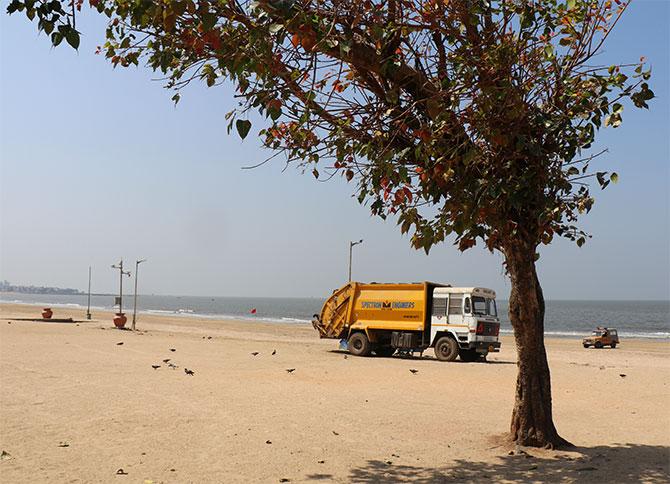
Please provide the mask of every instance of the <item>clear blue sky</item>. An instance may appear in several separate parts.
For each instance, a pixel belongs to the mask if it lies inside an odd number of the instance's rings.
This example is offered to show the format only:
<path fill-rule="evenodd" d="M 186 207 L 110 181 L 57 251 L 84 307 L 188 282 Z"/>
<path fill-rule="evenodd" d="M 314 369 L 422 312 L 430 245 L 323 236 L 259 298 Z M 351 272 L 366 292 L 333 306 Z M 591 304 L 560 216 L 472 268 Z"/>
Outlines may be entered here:
<path fill-rule="evenodd" d="M 113 291 L 117 280 L 109 266 L 121 257 L 131 264 L 137 257 L 150 259 L 142 268 L 140 292 L 162 294 L 205 295 L 324 296 L 347 280 L 348 240 L 365 239 L 355 250 L 353 278 L 368 281 L 399 281 L 432 280 L 461 285 L 482 285 L 494 288 L 505 299 L 509 289 L 498 255 L 491 255 L 478 247 L 463 254 L 448 243 L 434 249 L 429 256 L 413 250 L 394 224 L 374 218 L 351 197 L 352 187 L 339 179 L 323 184 L 291 167 L 283 174 L 281 161 L 250 171 L 240 167 L 257 163 L 268 155 L 252 135 L 242 143 L 237 136 L 227 136 L 224 115 L 233 105 L 230 88 L 190 88 L 176 109 L 170 101 L 170 95 L 147 69 L 115 69 L 93 52 L 104 36 L 104 24 L 89 15 L 81 24 L 84 34 L 79 52 L 63 47 L 55 49 L 21 16 L 0 15 L 0 278 L 20 284 L 39 284 L 85 288 L 89 264 L 93 266 L 95 291 Z M 600 62 L 631 61 L 646 55 L 654 69 L 651 85 L 657 96 L 648 113 L 626 106 L 623 127 L 601 131 L 598 145 L 610 149 L 593 167 L 619 172 L 621 181 L 604 192 L 595 189 L 596 206 L 581 224 L 595 236 L 583 249 L 562 240 L 542 250 L 539 271 L 547 299 L 668 299 L 670 290 L 669 135 L 669 1 L 636 0 L 612 37 Z"/>

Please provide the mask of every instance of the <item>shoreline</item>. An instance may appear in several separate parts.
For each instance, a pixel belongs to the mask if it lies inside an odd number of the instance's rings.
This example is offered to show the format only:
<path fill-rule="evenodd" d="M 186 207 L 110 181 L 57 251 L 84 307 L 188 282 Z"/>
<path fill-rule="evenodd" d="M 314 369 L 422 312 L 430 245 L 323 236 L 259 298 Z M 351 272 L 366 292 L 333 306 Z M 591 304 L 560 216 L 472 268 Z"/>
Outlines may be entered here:
<path fill-rule="evenodd" d="M 206 314 L 200 313 L 150 309 L 137 311 L 138 317 L 165 317 L 191 319 L 204 322 L 208 321 L 213 322 L 231 321 L 253 323 L 285 324 L 292 325 L 306 325 L 311 328 L 311 321 L 298 318 L 252 316 L 217 314 Z M 636 340 L 666 341 L 670 343 L 670 333 L 632 333 L 624 331 L 619 331 L 619 336 L 629 341 Z M 584 332 L 567 330 L 565 331 L 545 331 L 545 339 L 550 338 L 574 340 L 580 340 L 584 337 L 588 336 L 589 332 Z M 85 315 L 86 307 L 72 303 L 53 303 L 50 307 L 60 309 L 59 313 L 70 311 L 81 312 Z M 12 302 L 0 300 L 0 308 L 13 306 L 34 308 L 35 307 L 45 307 L 45 304 L 37 302 Z M 91 312 L 100 313 L 111 319 L 114 309 L 98 306 L 91 306 Z M 501 337 L 508 336 L 513 336 L 513 329 L 501 328 L 500 333 Z M 132 317 L 132 311 L 125 310 L 125 313 L 129 320 L 129 324 Z"/>

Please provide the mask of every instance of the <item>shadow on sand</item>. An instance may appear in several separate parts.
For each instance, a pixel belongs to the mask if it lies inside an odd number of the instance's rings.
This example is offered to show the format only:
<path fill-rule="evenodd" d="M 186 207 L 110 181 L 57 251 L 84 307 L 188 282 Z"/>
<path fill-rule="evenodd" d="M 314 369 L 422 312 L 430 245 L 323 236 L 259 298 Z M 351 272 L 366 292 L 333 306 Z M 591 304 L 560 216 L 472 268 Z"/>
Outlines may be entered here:
<path fill-rule="evenodd" d="M 429 484 L 458 482 L 471 483 L 508 481 L 524 482 L 624 483 L 641 482 L 665 483 L 670 482 L 670 447 L 632 444 L 617 445 L 612 446 L 580 447 L 572 449 L 570 457 L 557 453 L 555 457 L 536 457 L 528 455 L 505 455 L 500 457 L 500 462 L 494 463 L 458 460 L 451 466 L 439 467 L 428 467 L 390 463 L 380 460 L 370 460 L 364 465 L 351 469 L 347 481 L 359 483 L 406 482 Z M 327 474 L 313 474 L 305 477 L 312 480 L 329 480 L 337 477 Z"/>
<path fill-rule="evenodd" d="M 402 355 L 399 354 L 391 356 L 380 356 L 372 355 L 371 358 L 378 358 L 395 359 L 415 361 L 429 361 L 443 363 L 433 356 L 427 355 L 420 356 L 417 354 L 413 356 L 411 355 Z M 448 364 L 481 364 L 504 365 L 516 365 L 516 361 L 487 360 L 471 362 L 464 362 L 459 359 Z M 353 358 L 357 358 L 355 356 L 351 356 L 347 350 L 335 349 L 327 351 L 335 354 L 348 355 Z"/>

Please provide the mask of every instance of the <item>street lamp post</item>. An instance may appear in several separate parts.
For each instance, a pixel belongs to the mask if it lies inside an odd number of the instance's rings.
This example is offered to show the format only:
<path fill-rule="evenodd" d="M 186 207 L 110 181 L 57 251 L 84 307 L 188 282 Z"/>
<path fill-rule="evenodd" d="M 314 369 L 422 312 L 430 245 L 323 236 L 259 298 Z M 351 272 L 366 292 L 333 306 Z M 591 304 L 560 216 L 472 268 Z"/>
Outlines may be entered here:
<path fill-rule="evenodd" d="M 89 321 L 91 318 L 90 308 L 91 288 L 91 266 L 89 266 L 88 277 L 88 291 L 87 308 L 87 312 L 86 317 Z"/>
<path fill-rule="evenodd" d="M 123 314 L 122 307 L 122 303 L 123 291 L 122 289 L 123 285 L 122 280 L 123 282 L 123 276 L 126 275 L 130 277 L 130 272 L 123 271 L 123 260 L 121 259 L 118 265 L 112 265 L 111 267 L 114 269 L 119 269 L 120 273 L 120 277 L 119 308 L 119 314 Z"/>
<path fill-rule="evenodd" d="M 349 279 L 348 277 L 349 282 L 351 282 L 352 276 L 352 250 L 354 246 L 362 243 L 364 239 L 362 239 L 356 242 L 350 241 L 349 244 Z"/>
<path fill-rule="evenodd" d="M 137 302 L 137 286 L 138 272 L 139 264 L 146 261 L 148 259 L 142 259 L 140 260 L 136 260 L 135 282 L 134 287 L 134 306 L 133 313 L 132 326 L 131 327 L 134 332 L 135 329 L 136 322 Z"/>

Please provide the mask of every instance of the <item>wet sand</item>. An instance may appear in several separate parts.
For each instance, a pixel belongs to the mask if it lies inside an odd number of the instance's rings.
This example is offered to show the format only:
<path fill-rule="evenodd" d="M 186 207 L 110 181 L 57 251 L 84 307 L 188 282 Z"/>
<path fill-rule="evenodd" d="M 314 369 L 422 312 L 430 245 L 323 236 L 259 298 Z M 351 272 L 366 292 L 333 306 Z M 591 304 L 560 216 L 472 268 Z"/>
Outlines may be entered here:
<path fill-rule="evenodd" d="M 525 449 L 528 455 L 512 455 L 501 437 L 509 428 L 516 371 L 513 339 L 503 336 L 502 352 L 488 356 L 489 363 L 443 363 L 431 358 L 418 359 L 345 357 L 334 340 L 320 340 L 310 325 L 215 320 L 159 315 L 140 315 L 137 332 L 114 330 L 111 313 L 94 313 L 95 321 L 76 323 L 45 323 L 8 320 L 39 315 L 39 307 L 1 303 L 0 314 L 0 481 L 5 482 L 319 482 L 515 482 L 670 482 L 670 342 L 654 340 L 623 340 L 617 349 L 585 350 L 576 339 L 546 339 L 552 374 L 555 422 L 561 434 L 578 447 L 568 451 Z M 55 308 L 54 317 L 84 318 L 83 311 Z"/>

